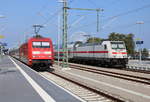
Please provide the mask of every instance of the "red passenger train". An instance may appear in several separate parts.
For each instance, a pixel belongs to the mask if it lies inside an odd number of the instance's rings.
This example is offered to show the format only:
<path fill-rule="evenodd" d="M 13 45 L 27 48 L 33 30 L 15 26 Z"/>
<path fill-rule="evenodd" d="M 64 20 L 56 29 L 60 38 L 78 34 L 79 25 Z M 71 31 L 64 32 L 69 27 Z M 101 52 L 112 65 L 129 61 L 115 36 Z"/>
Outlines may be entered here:
<path fill-rule="evenodd" d="M 45 38 L 40 36 L 36 36 L 31 38 L 27 41 L 27 42 L 21 45 L 19 49 L 10 51 L 10 55 L 17 58 L 28 65 L 32 67 L 45 68 L 49 66 L 52 66 L 54 61 L 53 47 L 52 40 L 49 38 Z"/>

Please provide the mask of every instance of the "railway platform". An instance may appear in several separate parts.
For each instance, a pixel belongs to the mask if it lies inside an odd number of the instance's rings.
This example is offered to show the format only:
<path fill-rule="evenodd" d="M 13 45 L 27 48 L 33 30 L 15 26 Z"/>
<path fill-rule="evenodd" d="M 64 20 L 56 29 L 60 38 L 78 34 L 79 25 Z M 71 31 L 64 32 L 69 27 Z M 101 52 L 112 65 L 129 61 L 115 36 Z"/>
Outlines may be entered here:
<path fill-rule="evenodd" d="M 31 69 L 27 66 L 12 58 L 8 56 L 1 56 L 0 61 L 0 102 L 79 102 L 84 101 L 61 87 L 57 85 L 53 82 L 49 81 L 40 75 L 36 72 Z"/>
<path fill-rule="evenodd" d="M 149 102 L 150 100 L 150 87 L 149 85 L 136 82 L 128 80 L 126 80 L 119 78 L 114 77 L 101 74 L 93 74 L 95 73 L 85 71 L 72 68 L 69 70 L 62 70 L 62 68 L 57 65 L 56 65 L 53 67 L 58 69 L 55 69 L 55 73 L 59 74 L 69 79 L 71 79 L 77 81 L 78 83 L 82 83 L 84 85 L 88 87 L 90 87 L 106 94 L 110 95 L 114 97 L 125 101 L 126 102 Z M 147 76 L 148 78 L 148 75 Z"/>

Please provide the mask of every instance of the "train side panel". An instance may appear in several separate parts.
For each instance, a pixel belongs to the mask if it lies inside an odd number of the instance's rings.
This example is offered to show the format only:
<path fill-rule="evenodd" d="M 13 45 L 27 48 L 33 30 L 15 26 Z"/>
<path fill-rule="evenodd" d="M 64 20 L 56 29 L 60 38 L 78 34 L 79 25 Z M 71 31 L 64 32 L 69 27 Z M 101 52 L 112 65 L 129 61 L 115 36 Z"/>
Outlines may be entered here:
<path fill-rule="evenodd" d="M 127 51 L 125 45 L 123 41 L 102 41 L 104 42 L 93 44 L 84 44 L 79 46 L 73 47 L 68 49 L 68 55 L 69 60 L 76 62 L 93 63 L 101 65 L 106 65 L 110 66 L 117 65 L 121 65 L 125 67 L 128 61 L 127 55 Z M 62 57 L 64 52 L 61 49 L 59 54 L 61 55 L 60 60 Z M 56 58 L 58 58 L 58 52 L 56 52 Z"/>
<path fill-rule="evenodd" d="M 24 43 L 24 44 L 20 46 L 19 51 L 19 59 L 25 63 L 29 64 L 28 63 L 28 43 Z"/>

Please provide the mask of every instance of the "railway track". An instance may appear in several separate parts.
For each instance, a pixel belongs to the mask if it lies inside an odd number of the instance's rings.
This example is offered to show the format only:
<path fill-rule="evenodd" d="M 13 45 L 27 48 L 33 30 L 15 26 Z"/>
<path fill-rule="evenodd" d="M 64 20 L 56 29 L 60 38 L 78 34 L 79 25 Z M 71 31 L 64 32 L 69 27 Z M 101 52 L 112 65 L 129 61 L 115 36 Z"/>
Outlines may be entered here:
<path fill-rule="evenodd" d="M 48 72 L 37 72 L 44 77 L 49 80 L 51 80 L 62 87 L 68 90 L 69 91 L 70 91 L 84 100 L 83 102 L 123 102 L 127 99 L 123 99 L 123 98 L 110 95 L 104 92 L 99 91 L 93 88 L 89 87 L 88 86 L 78 82 L 78 81 L 73 80 L 62 75 L 56 73 L 51 70 L 46 71 Z M 16 59 L 19 61 L 21 60 Z"/>
<path fill-rule="evenodd" d="M 49 80 L 51 80 L 61 86 L 69 91 L 70 91 L 74 94 L 78 96 L 84 100 L 83 102 L 125 102 L 126 100 L 126 99 L 119 97 L 114 96 L 102 91 L 97 90 L 91 87 L 88 87 L 88 86 L 78 82 L 78 81 L 73 80 L 62 75 L 58 74 L 54 72 L 51 71 L 53 70 L 48 70 L 48 72 L 37 72 L 44 77 Z M 19 61 L 21 60 L 16 59 Z"/>
<path fill-rule="evenodd" d="M 54 72 L 48 73 L 50 72 L 43 72 L 45 73 L 40 73 L 40 74 L 56 83 L 66 89 L 70 91 L 84 100 L 86 101 L 84 102 L 125 102 L 126 100 L 122 98 L 108 94 L 108 93 L 100 91 L 91 87 L 87 87 L 89 86 L 83 84 L 79 82 L 74 80 L 75 79 L 68 78 L 64 76 Z"/>
<path fill-rule="evenodd" d="M 45 75 L 45 74 L 42 75 L 51 80 L 52 80 L 59 85 L 60 85 L 73 93 L 85 100 L 85 102 L 131 102 L 129 101 L 133 102 L 127 98 L 128 99 L 126 99 L 121 96 L 109 93 L 109 92 L 96 88 L 92 86 L 90 86 L 86 83 L 82 83 L 82 81 L 74 80 L 74 77 L 73 79 L 69 77 L 63 76 L 63 75 L 62 71 L 60 75 L 60 73 L 54 73 L 56 72 L 51 73 L 47 72 L 49 74 Z M 85 67 L 83 67 L 83 65 L 76 65 L 76 67 L 77 69 L 77 66 L 81 66 L 78 68 L 84 69 L 86 68 L 87 70 L 87 66 Z M 58 77 L 59 80 L 60 77 L 60 81 L 58 80 L 58 81 L 50 75 L 54 75 Z M 78 86 L 73 86 L 69 84 L 70 83 L 77 85 L 79 86 L 77 87 Z M 69 83 L 66 82 L 64 80 L 68 81 L 69 82 Z M 83 90 L 82 89 L 82 88 L 86 90 L 85 91 Z M 148 85 L 150 85 L 149 83 Z M 71 68 L 71 65 L 70 66 Z M 72 88 L 74 89 L 71 89 Z"/>
<path fill-rule="evenodd" d="M 124 70 L 134 72 L 142 73 L 146 74 L 150 74 L 150 70 L 144 70 L 131 68 L 124 68 L 120 70 Z"/>
<path fill-rule="evenodd" d="M 113 69 L 123 70 L 126 71 L 135 72 L 147 74 L 150 74 L 150 70 L 146 70 L 137 68 L 132 67 L 134 68 L 130 68 L 129 65 L 125 68 L 110 68 Z M 89 66 L 87 65 L 95 67 L 99 67 L 101 66 L 95 65 L 87 64 L 89 65 L 85 64 L 81 64 L 84 65 L 85 65 Z M 56 64 L 58 61 L 55 61 Z M 80 64 L 78 63 L 73 63 L 76 64 Z M 60 62 L 61 64 L 61 61 Z"/>
<path fill-rule="evenodd" d="M 102 69 L 90 68 L 92 67 L 88 66 L 89 67 L 81 65 L 77 64 L 71 64 L 69 63 L 70 68 L 74 68 L 74 69 L 86 71 L 98 74 L 100 74 L 113 77 L 118 78 L 124 79 L 125 80 L 132 81 L 144 84 L 149 85 L 150 85 L 150 78 L 143 77 L 141 76 L 131 75 L 123 73 L 114 72 L 110 71 L 107 71 Z"/>

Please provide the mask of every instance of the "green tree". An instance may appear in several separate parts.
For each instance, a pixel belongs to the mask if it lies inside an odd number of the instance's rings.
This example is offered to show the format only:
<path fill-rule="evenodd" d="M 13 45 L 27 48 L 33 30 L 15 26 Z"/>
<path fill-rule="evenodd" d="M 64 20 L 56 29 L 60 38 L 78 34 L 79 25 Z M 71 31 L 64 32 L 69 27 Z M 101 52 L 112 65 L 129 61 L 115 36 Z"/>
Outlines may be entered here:
<path fill-rule="evenodd" d="M 133 55 L 134 54 L 135 44 L 134 39 L 134 35 L 132 34 L 127 34 L 125 40 L 124 39 L 127 49 L 128 53 Z"/>
<path fill-rule="evenodd" d="M 96 37 L 89 37 L 91 38 L 87 39 L 87 43 L 97 43 L 102 41 L 103 39 Z"/>
<path fill-rule="evenodd" d="M 74 47 L 75 47 L 79 46 L 83 44 L 84 43 L 80 41 L 76 41 L 74 45 Z"/>
<path fill-rule="evenodd" d="M 133 40 L 134 36 L 133 34 L 123 34 L 112 32 L 114 33 L 110 33 L 110 35 L 108 37 L 109 40 L 116 41 L 124 41 L 128 52 L 128 54 L 134 54 L 134 50 L 135 46 L 134 39 Z"/>
<path fill-rule="evenodd" d="M 144 48 L 142 51 L 142 55 L 144 58 L 149 56 L 149 52 L 148 49 Z"/>

